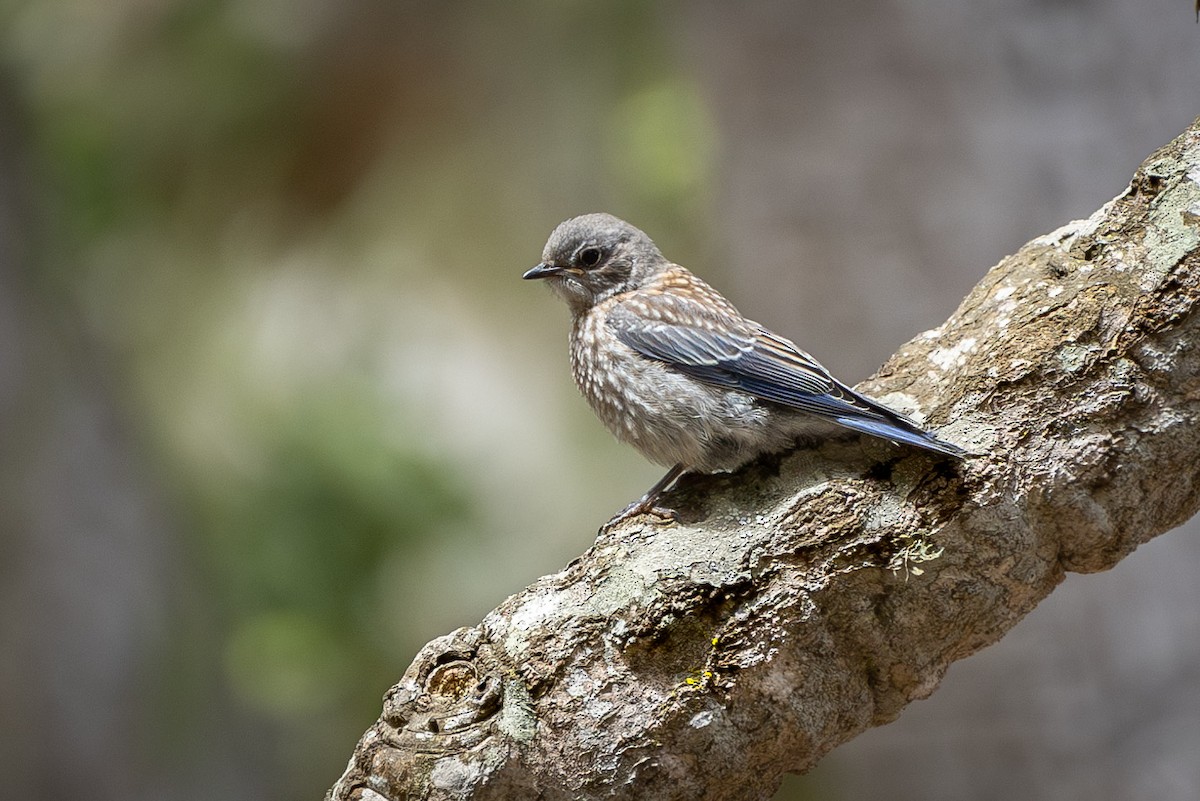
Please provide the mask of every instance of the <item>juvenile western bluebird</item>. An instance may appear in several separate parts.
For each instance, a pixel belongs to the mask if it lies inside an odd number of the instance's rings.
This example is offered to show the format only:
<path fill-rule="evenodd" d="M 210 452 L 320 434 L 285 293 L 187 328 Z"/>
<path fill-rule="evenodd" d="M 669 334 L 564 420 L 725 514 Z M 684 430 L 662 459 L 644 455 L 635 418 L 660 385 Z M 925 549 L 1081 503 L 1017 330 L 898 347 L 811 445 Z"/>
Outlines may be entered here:
<path fill-rule="evenodd" d="M 602 422 L 621 440 L 631 444 L 650 460 L 672 469 L 620 517 L 650 510 L 658 496 L 685 471 L 709 472 L 734 469 L 765 453 L 784 450 L 800 439 L 829 435 L 841 427 L 961 459 L 966 452 L 925 432 L 908 419 L 838 382 L 824 367 L 790 341 L 743 317 L 728 300 L 685 268 L 668 261 L 644 232 L 609 214 L 588 214 L 562 222 L 551 234 L 538 265 L 524 273 L 524 279 L 545 279 L 571 308 L 570 359 L 574 380 Z"/>

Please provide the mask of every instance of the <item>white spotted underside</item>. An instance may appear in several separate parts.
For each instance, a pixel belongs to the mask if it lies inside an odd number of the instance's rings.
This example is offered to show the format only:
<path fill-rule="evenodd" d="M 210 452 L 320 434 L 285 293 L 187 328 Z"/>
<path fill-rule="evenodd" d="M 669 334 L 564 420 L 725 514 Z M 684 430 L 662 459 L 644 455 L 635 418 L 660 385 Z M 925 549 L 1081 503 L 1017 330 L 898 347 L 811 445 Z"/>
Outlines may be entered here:
<path fill-rule="evenodd" d="M 635 352 L 606 329 L 607 312 L 620 298 L 609 299 L 574 319 L 571 332 L 570 353 L 573 378 L 596 414 L 617 438 L 634 446 L 648 459 L 663 466 L 681 464 L 690 469 L 705 472 L 734 469 L 762 452 L 782 449 L 806 434 L 829 430 L 830 425 L 807 415 L 792 414 L 744 392 L 711 386 L 680 373 L 668 365 Z"/>

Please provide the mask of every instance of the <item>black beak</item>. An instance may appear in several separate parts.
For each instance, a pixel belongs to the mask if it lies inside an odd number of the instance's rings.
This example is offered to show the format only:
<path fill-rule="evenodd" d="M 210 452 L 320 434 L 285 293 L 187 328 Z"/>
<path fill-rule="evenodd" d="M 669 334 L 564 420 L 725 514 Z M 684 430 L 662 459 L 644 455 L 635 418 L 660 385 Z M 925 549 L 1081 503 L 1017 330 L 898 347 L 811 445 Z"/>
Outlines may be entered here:
<path fill-rule="evenodd" d="M 523 274 L 522 279 L 540 279 L 559 274 L 564 270 L 560 267 L 546 263 L 540 263 Z"/>

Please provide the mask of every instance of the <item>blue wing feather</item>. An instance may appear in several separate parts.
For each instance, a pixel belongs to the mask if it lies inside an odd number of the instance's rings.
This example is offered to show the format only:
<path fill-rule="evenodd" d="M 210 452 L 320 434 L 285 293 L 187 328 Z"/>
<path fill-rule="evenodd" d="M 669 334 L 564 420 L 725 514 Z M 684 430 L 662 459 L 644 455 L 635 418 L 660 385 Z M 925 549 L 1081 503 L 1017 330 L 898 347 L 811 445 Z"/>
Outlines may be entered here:
<path fill-rule="evenodd" d="M 933 437 L 902 416 L 838 382 L 818 362 L 789 341 L 731 312 L 731 307 L 714 309 L 678 295 L 659 295 L 652 314 L 648 314 L 642 302 L 627 302 L 613 306 L 606 321 L 621 342 L 647 357 L 658 360 L 691 377 L 718 386 L 741 390 L 753 396 L 824 418 L 849 429 L 953 456 L 964 456 L 963 450 Z"/>

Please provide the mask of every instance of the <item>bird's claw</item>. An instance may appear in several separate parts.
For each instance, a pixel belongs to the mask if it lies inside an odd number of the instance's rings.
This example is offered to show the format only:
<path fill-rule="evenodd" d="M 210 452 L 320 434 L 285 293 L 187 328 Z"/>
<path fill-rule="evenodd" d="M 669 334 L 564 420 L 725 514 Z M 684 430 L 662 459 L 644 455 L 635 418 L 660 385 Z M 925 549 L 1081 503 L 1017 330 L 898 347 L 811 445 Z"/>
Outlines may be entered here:
<path fill-rule="evenodd" d="M 629 519 L 643 515 L 657 518 L 663 522 L 669 523 L 678 522 L 679 516 L 676 510 L 655 505 L 652 501 L 642 500 L 631 503 L 601 527 L 601 533 L 607 533 Z"/>

